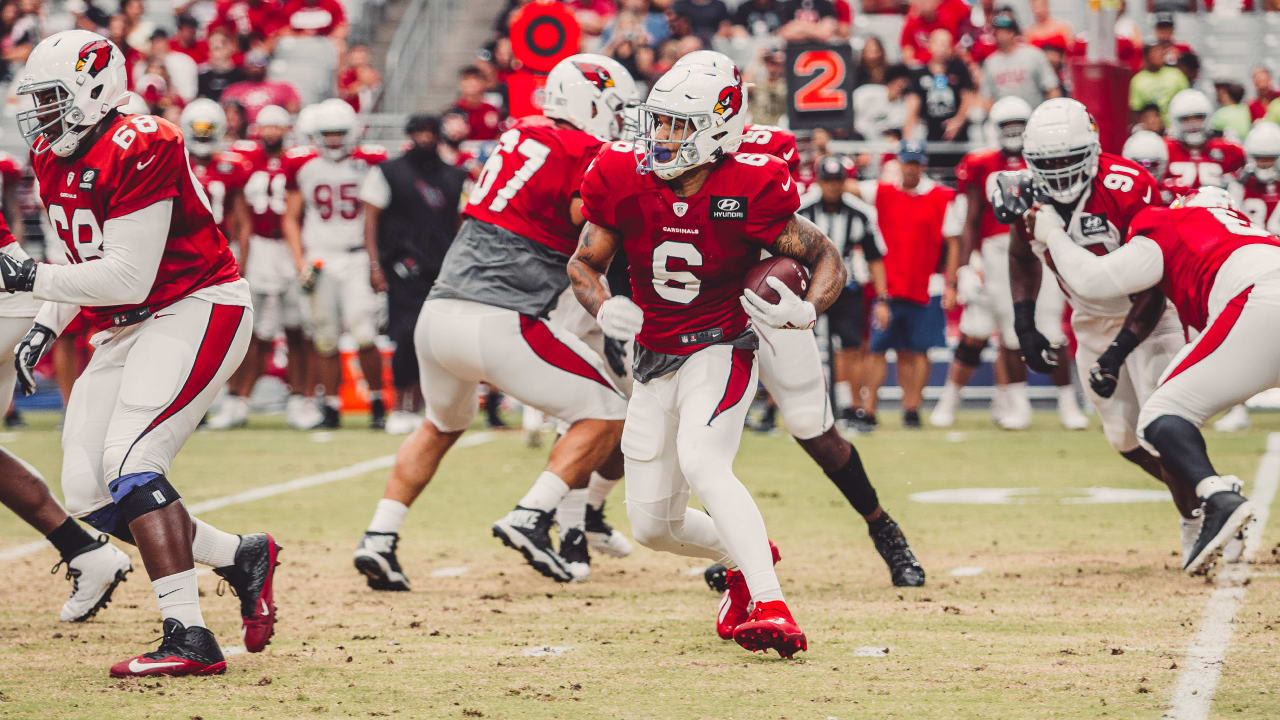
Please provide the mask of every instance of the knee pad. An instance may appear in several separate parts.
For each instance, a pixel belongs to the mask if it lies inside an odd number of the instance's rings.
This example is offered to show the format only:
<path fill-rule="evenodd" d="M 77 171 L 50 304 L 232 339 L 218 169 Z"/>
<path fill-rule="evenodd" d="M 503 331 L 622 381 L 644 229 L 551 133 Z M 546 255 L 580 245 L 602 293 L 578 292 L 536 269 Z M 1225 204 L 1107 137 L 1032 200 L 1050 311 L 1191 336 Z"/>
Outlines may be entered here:
<path fill-rule="evenodd" d="M 126 526 L 138 517 L 163 508 L 180 499 L 180 496 L 164 476 L 153 472 L 140 472 L 122 476 L 111 482 L 109 487 L 118 515 L 118 520 Z"/>
<path fill-rule="evenodd" d="M 90 513 L 80 518 L 84 522 L 99 531 L 107 534 L 129 544 L 136 544 L 126 522 L 122 522 L 118 506 L 111 504 Z"/>
<path fill-rule="evenodd" d="M 639 503 L 627 502 L 627 512 L 633 538 L 642 545 L 651 549 L 660 551 L 668 548 L 675 544 L 670 521 L 658 517 L 645 511 Z"/>
<path fill-rule="evenodd" d="M 1177 444 L 1187 445 L 1197 443 L 1200 436 L 1199 432 L 1193 424 L 1184 418 L 1169 414 L 1162 414 L 1148 422 L 1139 425 L 1140 439 L 1157 450 L 1162 446 Z"/>
<path fill-rule="evenodd" d="M 954 352 L 954 359 L 961 364 L 968 367 L 977 367 L 981 362 L 981 356 L 982 346 L 976 346 L 961 342 L 957 346 Z"/>

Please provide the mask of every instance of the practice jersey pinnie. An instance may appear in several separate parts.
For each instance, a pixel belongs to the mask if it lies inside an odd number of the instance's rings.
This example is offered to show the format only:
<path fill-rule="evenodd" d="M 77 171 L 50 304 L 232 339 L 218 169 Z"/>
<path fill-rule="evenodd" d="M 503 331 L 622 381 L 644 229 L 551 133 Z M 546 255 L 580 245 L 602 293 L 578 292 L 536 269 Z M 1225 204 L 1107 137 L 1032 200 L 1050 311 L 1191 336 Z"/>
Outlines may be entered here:
<path fill-rule="evenodd" d="M 316 152 L 305 150 L 287 152 L 285 161 L 286 189 L 298 189 L 305 200 L 302 227 L 302 241 L 305 251 L 311 255 L 364 251 L 363 205 L 359 198 L 359 188 L 370 168 L 386 160 L 387 152 L 378 146 L 359 146 L 344 159 L 333 161 Z"/>
<path fill-rule="evenodd" d="M 989 199 L 995 187 L 996 174 L 1001 171 L 1018 171 L 1026 168 L 1026 163 L 1021 155 L 1008 155 L 999 150 L 975 150 L 965 155 L 955 169 L 957 190 L 962 194 L 966 194 L 968 187 L 977 186 L 981 192 L 983 206 L 980 222 L 979 243 L 986 238 L 1009 234 L 1009 227 L 996 220 Z"/>
<path fill-rule="evenodd" d="M 83 154 L 64 159 L 48 152 L 32 156 L 32 166 L 51 226 L 63 244 L 69 263 L 91 262 L 103 257 L 104 223 L 172 198 L 173 206 L 164 252 L 152 287 L 146 298 L 138 304 L 82 308 L 85 315 L 96 324 L 108 324 L 113 314 L 141 309 L 157 310 L 203 289 L 239 280 L 238 268 L 225 239 L 214 221 L 209 200 L 190 168 L 181 129 L 164 119 L 147 115 L 120 115 L 109 121 L 103 135 Z"/>
<path fill-rule="evenodd" d="M 633 300 L 644 312 L 644 325 L 637 339 L 640 349 L 664 356 L 684 357 L 712 344 L 732 342 L 748 333 L 748 319 L 739 301 L 747 271 L 759 260 L 761 249 L 771 246 L 800 207 L 796 184 L 783 161 L 769 155 L 732 153 L 716 162 L 702 188 L 693 196 L 680 197 L 654 174 L 637 174 L 635 148 L 623 141 L 602 152 L 585 177 L 581 188 L 587 220 L 620 233 L 629 263 Z M 645 361 L 637 351 L 637 380 L 677 368 L 679 360 L 652 357 Z"/>
<path fill-rule="evenodd" d="M 287 183 L 285 167 L 287 153 L 276 156 L 269 156 L 261 145 L 252 141 L 237 141 L 231 148 L 248 159 L 250 170 L 244 188 L 245 201 L 249 211 L 252 235 L 270 239 L 283 239 L 282 218 L 286 209 Z M 315 152 L 308 147 L 296 156 L 295 162 L 300 162 L 300 157 L 314 156 Z"/>
<path fill-rule="evenodd" d="M 252 168 L 247 157 L 233 150 L 215 152 L 206 164 L 192 160 L 192 169 L 197 179 L 204 188 L 209 199 L 214 220 L 225 231 L 224 223 L 230 211 L 229 198 L 235 192 L 244 188 Z"/>

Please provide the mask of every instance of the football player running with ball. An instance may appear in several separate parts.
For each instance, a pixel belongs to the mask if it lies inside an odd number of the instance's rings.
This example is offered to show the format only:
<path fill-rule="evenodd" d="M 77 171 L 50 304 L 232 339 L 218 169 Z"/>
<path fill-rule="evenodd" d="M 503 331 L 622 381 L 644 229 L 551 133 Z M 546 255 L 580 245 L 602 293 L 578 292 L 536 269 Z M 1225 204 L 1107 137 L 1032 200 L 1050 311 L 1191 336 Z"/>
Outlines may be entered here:
<path fill-rule="evenodd" d="M 757 506 L 732 469 L 757 376 L 754 352 L 759 344 L 750 323 L 805 332 L 845 287 L 845 270 L 837 249 L 813 224 L 797 215 L 799 195 L 784 162 L 768 155 L 733 153 L 742 140 L 746 99 L 737 77 L 703 65 L 674 68 L 657 81 L 641 109 L 637 143 L 615 143 L 595 160 L 582 182 L 583 211 L 590 224 L 568 266 L 577 298 L 611 338 L 636 341 L 633 390 L 622 440 L 627 480 L 627 509 L 635 539 L 651 548 L 722 562 L 745 583 L 747 593 L 727 593 L 717 621 L 718 632 L 752 651 L 774 649 L 787 658 L 808 645 L 786 604 L 773 566 L 776 557 Z M 759 261 L 761 248 L 794 258 L 812 270 L 812 284 L 802 299 L 775 278 L 769 281 L 781 296 L 776 305 L 742 289 L 747 271 Z M 612 296 L 601 279 L 619 249 L 627 255 L 634 300 Z M 691 489 L 709 512 L 688 507 Z"/>
<path fill-rule="evenodd" d="M 1023 153 L 1030 173 L 999 173 L 991 198 L 998 220 L 1014 225 L 1009 254 L 1011 295 L 1014 302 L 1014 325 L 1024 360 L 1030 369 L 1049 374 L 1057 367 L 1058 349 L 1035 326 L 1036 300 L 1045 266 L 1054 269 L 1052 254 L 1030 243 L 1021 220 L 1040 196 L 1062 217 L 1070 240 L 1096 254 L 1106 254 L 1120 247 L 1135 216 L 1145 208 L 1160 201 L 1155 179 L 1137 163 L 1101 151 L 1096 125 L 1089 113 L 1080 102 L 1062 98 L 1047 100 L 1032 113 L 1025 132 Z M 1098 411 L 1106 439 L 1119 454 L 1169 486 L 1180 516 L 1183 551 L 1188 554 L 1200 530 L 1199 500 L 1163 468 L 1160 461 L 1138 443 L 1138 414 L 1165 367 L 1186 342 L 1176 312 L 1155 287 L 1133 296 L 1099 299 L 1083 296 L 1057 274 L 1073 310 L 1072 327 L 1077 340 L 1076 367 L 1089 399 Z"/>
<path fill-rule="evenodd" d="M 208 198 L 191 172 L 181 131 L 168 121 L 148 115 L 122 115 L 115 109 L 124 99 L 126 77 L 122 52 L 105 37 L 83 30 L 70 30 L 45 38 L 33 51 L 17 84 L 17 95 L 34 106 L 17 114 L 19 127 L 31 148 L 33 169 L 51 225 L 65 245 L 69 265 L 38 264 L 0 255 L 0 285 L 8 292 L 30 292 L 45 303 L 17 351 L 20 377 L 29 378 L 36 361 L 79 309 L 102 331 L 92 338 L 96 351 L 71 392 L 64 423 L 62 485 L 69 513 L 101 531 L 138 546 L 164 617 L 160 649 L 115 664 L 111 676 L 219 674 L 226 669 L 222 651 L 202 618 L 193 561 L 213 566 L 240 597 L 245 646 L 251 653 L 264 649 L 274 629 L 273 577 L 279 548 L 268 534 L 234 536 L 191 517 L 167 476 L 170 464 L 244 354 L 252 323 L 248 288 L 213 217 Z"/>

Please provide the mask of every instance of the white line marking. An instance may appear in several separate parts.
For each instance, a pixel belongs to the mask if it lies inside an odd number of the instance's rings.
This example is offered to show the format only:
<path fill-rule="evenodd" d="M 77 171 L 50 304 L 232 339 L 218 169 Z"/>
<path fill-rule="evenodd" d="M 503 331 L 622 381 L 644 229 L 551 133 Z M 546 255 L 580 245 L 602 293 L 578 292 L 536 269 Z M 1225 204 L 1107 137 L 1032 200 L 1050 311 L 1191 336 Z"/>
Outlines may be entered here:
<path fill-rule="evenodd" d="M 526 648 L 522 654 L 529 657 L 542 657 L 546 656 L 553 657 L 561 655 L 568 651 L 573 649 L 574 646 L 554 646 L 545 645 Z"/>
<path fill-rule="evenodd" d="M 890 651 L 890 647 L 874 646 L 866 646 L 856 648 L 853 653 L 855 657 L 883 657 L 888 655 Z"/>
<path fill-rule="evenodd" d="M 454 566 L 452 567 L 446 567 L 435 570 L 430 573 L 430 576 L 439 578 L 448 577 L 458 577 L 467 573 L 469 569 L 467 566 Z"/>
<path fill-rule="evenodd" d="M 984 567 L 980 566 L 959 566 L 951 570 L 949 574 L 953 576 L 962 577 L 976 576 L 984 572 Z"/>
<path fill-rule="evenodd" d="M 1201 720 L 1210 716 L 1210 707 L 1220 676 L 1233 630 L 1234 619 L 1245 597 L 1246 583 L 1252 573 L 1251 565 L 1246 562 L 1223 566 L 1216 579 L 1217 587 L 1208 599 L 1200 625 L 1200 630 L 1192 640 L 1182 661 L 1169 709 L 1163 717 L 1169 720 Z M 1262 457 L 1249 498 L 1256 508 L 1254 531 L 1246 533 L 1244 558 L 1253 557 L 1260 545 L 1280 479 L 1280 432 L 1268 435 L 1266 452 Z"/>
<path fill-rule="evenodd" d="M 187 510 L 195 516 L 234 505 L 241 504 L 317 486 L 328 484 L 393 466 L 395 454 L 390 454 L 363 461 L 341 468 L 299 478 L 189 505 Z M 0 551 L 0 562 L 17 559 L 39 552 L 50 545 L 46 540 L 38 540 Z M 493 439 L 494 432 L 479 432 L 463 436 L 456 444 L 457 447 L 471 447 L 483 444 Z"/>

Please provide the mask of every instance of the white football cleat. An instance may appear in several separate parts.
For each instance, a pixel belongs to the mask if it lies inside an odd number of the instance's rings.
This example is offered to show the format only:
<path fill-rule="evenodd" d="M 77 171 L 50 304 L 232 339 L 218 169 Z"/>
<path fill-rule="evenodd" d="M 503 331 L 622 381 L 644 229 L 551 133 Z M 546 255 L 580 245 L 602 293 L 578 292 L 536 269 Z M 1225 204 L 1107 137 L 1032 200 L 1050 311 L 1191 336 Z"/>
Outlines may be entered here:
<path fill-rule="evenodd" d="M 932 427 L 943 428 L 948 428 L 953 426 L 955 422 L 956 407 L 960 399 L 958 393 L 950 393 L 945 390 L 929 415 L 928 422 Z"/>
<path fill-rule="evenodd" d="M 423 422 L 421 417 L 413 413 L 401 411 L 392 411 L 387 419 L 385 430 L 388 434 L 395 435 L 406 435 L 412 432 Z"/>
<path fill-rule="evenodd" d="M 228 395 L 222 402 L 217 412 L 209 417 L 205 427 L 211 430 L 226 430 L 246 426 L 249 413 L 249 406 L 247 400 L 233 395 Z"/>
<path fill-rule="evenodd" d="M 1190 556 L 1201 530 L 1203 519 L 1202 511 L 1198 510 L 1193 518 L 1187 518 L 1179 517 L 1181 537 L 1183 566 L 1187 560 Z"/>
<path fill-rule="evenodd" d="M 1002 430 L 1019 431 L 1030 429 L 1033 417 L 1032 408 L 1025 384 L 1020 383 L 1018 388 L 1011 387 L 1007 389 L 1003 413 L 995 421 Z"/>
<path fill-rule="evenodd" d="M 285 415 L 287 424 L 292 428 L 300 430 L 311 430 L 317 428 L 323 421 L 323 415 L 314 400 L 301 395 L 291 395 L 287 402 Z"/>
<path fill-rule="evenodd" d="M 1233 407 L 1214 423 L 1214 429 L 1219 432 L 1238 432 L 1250 428 L 1250 418 L 1246 407 L 1242 404 Z"/>
<path fill-rule="evenodd" d="M 1057 409 L 1060 423 L 1065 430 L 1074 431 L 1088 429 L 1088 419 L 1081 409 L 1077 400 L 1073 386 L 1069 385 L 1059 390 Z"/>
<path fill-rule="evenodd" d="M 59 619 L 64 622 L 82 622 L 88 620 L 108 604 L 114 591 L 132 569 L 128 555 L 108 542 L 105 536 L 101 536 L 96 545 L 68 560 L 66 578 L 72 581 L 72 593 L 62 608 Z M 62 563 L 54 566 L 55 573 Z"/>

